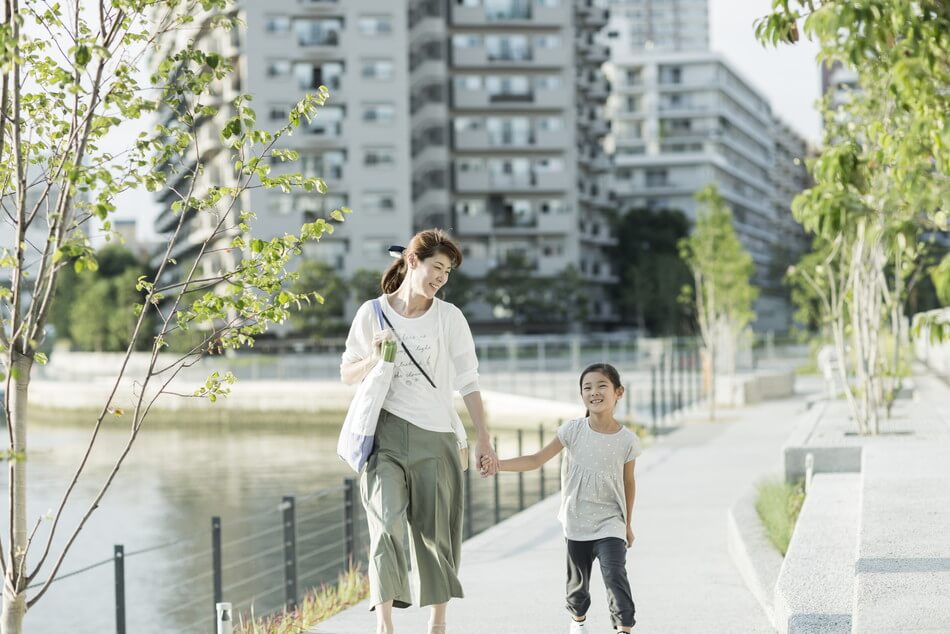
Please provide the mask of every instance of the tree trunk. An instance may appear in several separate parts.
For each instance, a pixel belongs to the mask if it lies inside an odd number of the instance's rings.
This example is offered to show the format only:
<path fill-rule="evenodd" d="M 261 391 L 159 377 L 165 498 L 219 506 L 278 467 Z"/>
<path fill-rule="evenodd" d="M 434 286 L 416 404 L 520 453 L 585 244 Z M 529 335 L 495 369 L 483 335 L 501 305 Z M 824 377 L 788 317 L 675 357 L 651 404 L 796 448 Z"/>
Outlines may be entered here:
<path fill-rule="evenodd" d="M 13 441 L 13 454 L 9 460 L 8 486 L 12 505 L 10 518 L 12 530 L 7 572 L 3 593 L 2 615 L 0 619 L 0 634 L 20 634 L 26 609 L 26 566 L 24 560 L 28 537 L 27 528 L 26 484 L 27 470 L 26 452 L 27 448 L 27 399 L 33 358 L 11 351 L 13 366 L 10 370 L 11 391 L 8 395 L 10 416 L 9 424 Z"/>

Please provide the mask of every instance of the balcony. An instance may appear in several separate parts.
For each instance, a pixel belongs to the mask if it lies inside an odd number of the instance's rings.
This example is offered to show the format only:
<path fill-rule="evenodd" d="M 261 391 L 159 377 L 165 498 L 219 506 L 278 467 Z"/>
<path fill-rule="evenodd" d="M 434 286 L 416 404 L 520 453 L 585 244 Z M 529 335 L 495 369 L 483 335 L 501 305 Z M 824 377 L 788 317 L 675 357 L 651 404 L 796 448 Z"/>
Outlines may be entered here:
<path fill-rule="evenodd" d="M 494 2 L 492 7 L 480 6 L 466 6 L 453 2 L 451 8 L 451 23 L 456 26 L 514 25 L 527 27 L 542 26 L 547 27 L 561 25 L 570 22 L 570 0 L 565 0 L 558 6 L 545 6 L 538 2 L 527 4 L 520 2 L 511 2 L 506 5 L 502 3 Z"/>
<path fill-rule="evenodd" d="M 500 93 L 490 94 L 484 89 L 474 89 L 452 86 L 452 107 L 462 109 L 485 109 L 500 105 L 506 109 L 537 108 L 545 108 L 556 109 L 565 108 L 570 105 L 570 96 L 567 91 L 560 89 L 535 88 L 523 93 Z"/>
<path fill-rule="evenodd" d="M 526 172 L 505 174 L 501 173 L 491 173 L 485 170 L 478 171 L 460 172 L 456 166 L 454 174 L 455 190 L 459 192 L 496 192 L 500 190 L 515 192 L 540 191 L 564 191 L 568 186 L 564 172 Z"/>
<path fill-rule="evenodd" d="M 530 68 L 561 67 L 566 65 L 570 62 L 569 51 L 564 48 L 551 48 L 529 47 L 525 49 L 504 49 L 497 51 L 490 51 L 485 45 L 480 46 L 460 47 L 452 47 L 452 62 L 455 67 L 464 68 L 490 67 L 495 68 L 515 67 L 520 68 Z"/>
<path fill-rule="evenodd" d="M 456 225 L 458 232 L 464 235 L 483 234 L 491 234 L 493 225 L 491 216 L 485 213 L 472 215 L 468 214 L 458 214 L 456 221 Z"/>
<path fill-rule="evenodd" d="M 453 135 L 453 147 L 458 150 L 475 151 L 507 149 L 520 150 L 527 148 L 536 149 L 559 149 L 565 147 L 568 142 L 568 135 L 562 131 L 537 130 L 523 131 L 504 131 L 492 133 L 485 129 L 456 131 Z"/>

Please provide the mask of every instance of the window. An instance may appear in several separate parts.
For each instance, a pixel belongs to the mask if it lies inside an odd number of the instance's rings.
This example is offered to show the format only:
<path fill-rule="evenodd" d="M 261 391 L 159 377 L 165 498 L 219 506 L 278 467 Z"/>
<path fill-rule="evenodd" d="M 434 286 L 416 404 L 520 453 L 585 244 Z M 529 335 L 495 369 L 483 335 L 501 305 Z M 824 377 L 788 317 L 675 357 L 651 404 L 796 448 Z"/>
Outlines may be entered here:
<path fill-rule="evenodd" d="M 485 38 L 487 56 L 490 61 L 526 61 L 532 58 L 528 37 L 524 35 L 507 35 L 503 36 L 495 35 L 490 35 Z"/>
<path fill-rule="evenodd" d="M 484 200 L 467 200 L 455 202 L 454 209 L 457 214 L 469 216 L 475 216 L 485 214 L 485 204 Z"/>
<path fill-rule="evenodd" d="M 362 62 L 362 67 L 361 74 L 364 79 L 390 80 L 393 78 L 394 70 L 394 64 L 391 60 L 383 59 L 364 59 Z"/>
<path fill-rule="evenodd" d="M 470 131 L 476 131 L 482 129 L 484 126 L 484 120 L 479 117 L 456 117 L 453 122 L 454 130 L 458 133 Z"/>
<path fill-rule="evenodd" d="M 329 90 L 340 90 L 343 71 L 343 64 L 338 62 L 315 63 L 311 62 L 299 62 L 294 65 L 294 75 L 301 90 L 314 90 L 325 84 Z"/>
<path fill-rule="evenodd" d="M 640 67 L 633 68 L 627 69 L 625 78 L 627 84 L 634 85 L 640 84 L 642 81 L 642 68 Z"/>
<path fill-rule="evenodd" d="M 645 172 L 645 181 L 647 187 L 661 187 L 668 184 L 668 171 L 665 169 L 647 169 Z"/>
<path fill-rule="evenodd" d="M 540 159 L 535 161 L 533 166 L 536 173 L 548 173 L 563 172 L 563 161 L 558 158 L 549 158 L 547 159 Z"/>
<path fill-rule="evenodd" d="M 334 46 L 339 44 L 340 33 L 343 27 L 342 20 L 337 18 L 325 19 L 318 19 L 302 18 L 295 21 L 295 29 L 299 46 Z"/>
<path fill-rule="evenodd" d="M 395 109 L 392 103 L 378 102 L 380 103 L 369 103 L 363 104 L 362 116 L 362 120 L 367 123 L 390 124 L 394 121 L 395 115 Z"/>
<path fill-rule="evenodd" d="M 270 60 L 267 64 L 267 75 L 270 77 L 283 77 L 288 76 L 291 72 L 291 64 L 289 60 Z"/>
<path fill-rule="evenodd" d="M 537 88 L 545 90 L 559 90 L 562 86 L 561 77 L 556 75 L 552 75 L 548 76 L 542 76 L 536 79 L 536 84 Z"/>
<path fill-rule="evenodd" d="M 535 46 L 540 49 L 556 49 L 562 47 L 562 41 L 560 36 L 556 35 L 541 35 L 534 38 Z"/>
<path fill-rule="evenodd" d="M 452 47 L 461 49 L 468 48 L 476 48 L 482 46 L 482 38 L 480 35 L 472 34 L 457 34 L 452 36 Z"/>
<path fill-rule="evenodd" d="M 660 66 L 659 71 L 659 84 L 680 84 L 682 81 L 682 71 L 681 67 L 675 66 Z"/>
<path fill-rule="evenodd" d="M 397 242 L 396 239 L 388 237 L 365 237 L 362 241 L 362 250 L 365 257 L 377 258 L 385 256 L 389 246 Z"/>
<path fill-rule="evenodd" d="M 560 131 L 563 127 L 563 122 L 561 118 L 557 117 L 543 117 L 538 119 L 537 125 L 539 130 L 546 131 Z"/>
<path fill-rule="evenodd" d="M 273 121 L 287 121 L 289 116 L 290 106 L 287 104 L 269 104 L 269 118 Z"/>
<path fill-rule="evenodd" d="M 458 76 L 454 78 L 454 85 L 456 90 L 464 90 L 477 91 L 482 89 L 483 84 L 481 76 L 473 75 L 465 75 L 463 76 Z"/>
<path fill-rule="evenodd" d="M 300 169 L 302 174 L 306 177 L 320 177 L 330 180 L 341 180 L 343 176 L 346 159 L 346 154 L 342 151 L 330 151 L 322 153 L 310 153 L 302 154 L 300 158 Z"/>
<path fill-rule="evenodd" d="M 342 124 L 344 117 L 344 108 L 337 106 L 323 106 L 317 113 L 307 126 L 308 133 L 329 137 L 339 137 L 342 133 Z"/>
<path fill-rule="evenodd" d="M 568 207 L 562 199 L 548 199 L 540 201 L 540 212 L 544 214 L 552 213 L 559 214 L 568 212 Z"/>
<path fill-rule="evenodd" d="M 523 97 L 521 96 L 531 95 L 531 84 L 529 78 L 525 76 L 489 76 L 485 78 L 485 87 L 492 98 L 509 96 Z"/>
<path fill-rule="evenodd" d="M 360 34 L 372 36 L 387 35 L 392 32 L 392 15 L 378 14 L 380 15 L 363 15 L 358 18 L 358 26 Z"/>
<path fill-rule="evenodd" d="M 268 33 L 277 34 L 288 33 L 291 28 L 291 20 L 289 16 L 277 15 L 272 15 L 266 17 L 266 29 Z"/>
<path fill-rule="evenodd" d="M 390 146 L 365 147 L 364 154 L 364 166 L 375 168 L 389 168 L 394 166 L 395 160 L 395 148 Z"/>
<path fill-rule="evenodd" d="M 394 211 L 396 207 L 395 198 L 395 193 L 391 191 L 376 191 L 372 192 L 364 192 L 362 199 L 363 207 L 361 211 L 372 213 L 389 212 Z"/>

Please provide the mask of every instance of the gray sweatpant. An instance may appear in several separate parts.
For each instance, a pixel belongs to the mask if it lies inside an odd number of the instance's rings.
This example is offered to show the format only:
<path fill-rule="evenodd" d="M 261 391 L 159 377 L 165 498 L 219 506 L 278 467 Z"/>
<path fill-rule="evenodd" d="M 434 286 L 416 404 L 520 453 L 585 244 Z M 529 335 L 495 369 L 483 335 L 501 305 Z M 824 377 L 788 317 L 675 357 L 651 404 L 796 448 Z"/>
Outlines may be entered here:
<path fill-rule="evenodd" d="M 407 525 L 411 539 L 412 580 L 420 606 L 444 603 L 454 597 L 464 597 L 457 574 L 462 540 L 463 488 L 457 440 L 454 432 L 443 433 L 424 430 L 384 410 L 379 419 L 372 453 L 360 478 L 361 498 L 367 514 L 370 539 L 369 564 L 370 606 L 393 600 L 394 607 L 406 608 L 412 603 L 408 567 L 404 547 Z"/>
<path fill-rule="evenodd" d="M 635 608 L 625 567 L 627 550 L 625 540 L 613 537 L 589 541 L 579 541 L 567 540 L 567 609 L 573 616 L 585 616 L 591 604 L 589 588 L 593 563 L 595 559 L 599 560 L 602 577 L 606 586 L 608 603 L 612 624 L 616 627 L 633 627 L 635 623 Z"/>

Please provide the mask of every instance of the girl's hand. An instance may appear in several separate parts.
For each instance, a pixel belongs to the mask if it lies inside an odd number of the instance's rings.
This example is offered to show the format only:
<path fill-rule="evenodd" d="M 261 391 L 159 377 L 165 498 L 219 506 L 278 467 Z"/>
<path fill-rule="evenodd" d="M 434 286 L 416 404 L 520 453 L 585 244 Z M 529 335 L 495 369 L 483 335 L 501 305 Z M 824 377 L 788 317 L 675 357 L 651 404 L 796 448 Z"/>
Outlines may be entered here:
<path fill-rule="evenodd" d="M 628 525 L 626 528 L 626 538 L 627 548 L 629 549 L 633 544 L 635 537 L 631 526 Z"/>
<path fill-rule="evenodd" d="M 487 437 L 477 439 L 475 453 L 475 460 L 479 467 L 479 472 L 482 477 L 487 477 L 495 475 L 498 469 L 498 459 L 492 446 L 490 441 Z"/>

